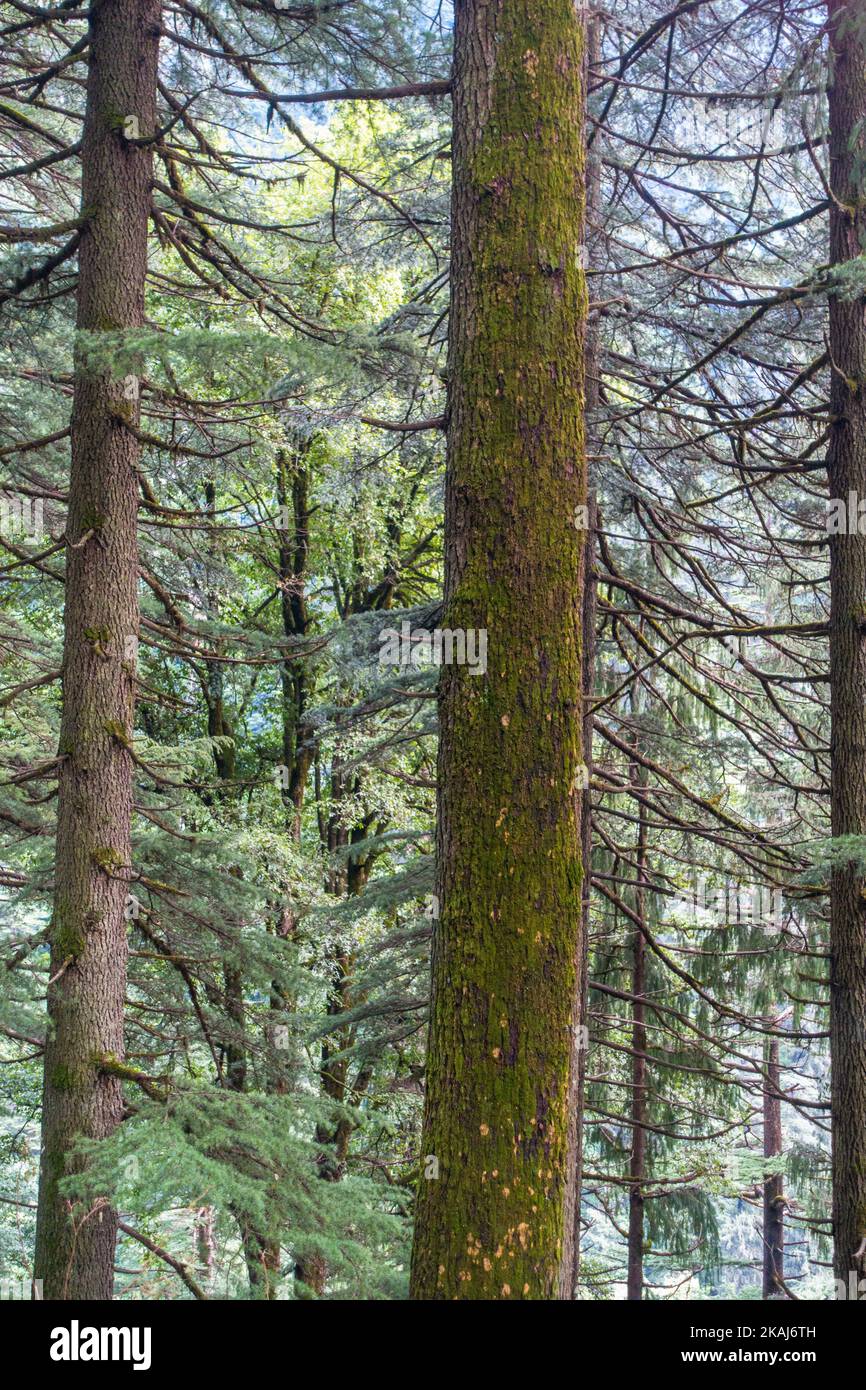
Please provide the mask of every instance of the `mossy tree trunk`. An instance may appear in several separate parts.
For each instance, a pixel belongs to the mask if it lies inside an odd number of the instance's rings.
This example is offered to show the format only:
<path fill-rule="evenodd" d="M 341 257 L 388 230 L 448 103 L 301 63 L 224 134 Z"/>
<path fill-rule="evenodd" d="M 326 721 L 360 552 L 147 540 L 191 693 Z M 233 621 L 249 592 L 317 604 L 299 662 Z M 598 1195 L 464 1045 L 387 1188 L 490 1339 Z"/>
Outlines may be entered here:
<path fill-rule="evenodd" d="M 121 1082 L 99 1068 L 103 1056 L 123 1057 L 123 1014 L 127 951 L 125 905 L 129 889 L 133 765 L 128 750 L 134 710 L 137 595 L 138 418 L 137 381 L 126 368 L 98 365 L 78 344 L 76 353 L 69 502 L 58 822 L 48 1004 L 50 1027 L 45 1056 L 43 1135 L 35 1266 L 46 1299 L 111 1299 L 117 1216 L 104 1204 L 72 1213 L 58 1185 L 65 1172 L 79 1171 L 83 1162 L 69 1153 L 77 1138 L 106 1138 L 121 1120 Z M 143 323 L 152 168 L 151 148 L 124 136 L 124 118 L 136 115 L 140 137 L 155 132 L 159 0 L 98 0 L 91 11 L 89 65 L 82 151 L 82 211 L 87 220 L 80 244 L 76 327 L 84 334 L 118 333 Z"/>
<path fill-rule="evenodd" d="M 572 1080 L 570 1151 L 567 1182 L 566 1229 L 563 1249 L 562 1294 L 567 1300 L 576 1297 L 579 1278 L 584 1145 L 584 1102 L 589 1051 L 588 1012 L 589 953 L 591 905 L 592 805 L 589 784 L 592 768 L 594 714 L 592 700 L 595 682 L 597 604 L 596 545 L 598 511 L 591 466 L 587 467 L 588 498 L 582 561 L 583 610 L 582 615 L 582 675 L 583 719 L 582 750 L 586 784 L 580 811 L 580 829 L 583 878 L 577 990 L 575 1004 L 576 1021 L 582 1033 L 576 1074 Z M 591 145 L 587 140 L 585 228 L 583 264 L 587 267 L 603 265 L 604 253 L 601 232 L 601 162 L 597 141 Z M 601 361 L 598 312 L 587 319 L 584 346 L 584 371 L 585 441 L 591 454 L 596 453 Z M 585 78 L 601 61 L 601 24 L 597 14 L 589 16 L 586 33 Z"/>
<path fill-rule="evenodd" d="M 831 890 L 831 1020 L 834 1267 L 837 1281 L 866 1277 L 866 877 L 853 862 L 833 871 Z M 830 643 L 831 737 L 831 815 L 833 836 L 866 836 L 866 537 L 857 533 L 856 524 L 848 533 L 830 537 L 831 628 Z M 863 167 L 866 102 L 866 0 L 832 0 L 828 7 L 831 56 L 829 99 L 830 133 L 830 259 L 834 266 L 862 257 L 866 239 Z M 831 437 L 828 458 L 830 497 L 848 500 L 850 491 L 862 500 L 866 495 L 866 297 L 859 294 L 830 297 Z"/>
<path fill-rule="evenodd" d="M 452 269 L 445 628 L 488 630 L 487 674 L 456 665 L 443 668 L 440 690 L 440 776 L 437 895 L 442 909 L 434 941 L 432 1006 L 422 1155 L 434 1156 L 419 1184 L 411 1282 L 415 1299 L 554 1299 L 560 1296 L 569 1148 L 569 1098 L 575 1057 L 574 1001 L 578 996 L 582 877 L 578 822 L 581 787 L 581 533 L 574 521 L 586 499 L 583 423 L 583 327 L 587 303 L 582 262 L 584 25 L 572 0 L 457 1 L 455 19 Z"/>

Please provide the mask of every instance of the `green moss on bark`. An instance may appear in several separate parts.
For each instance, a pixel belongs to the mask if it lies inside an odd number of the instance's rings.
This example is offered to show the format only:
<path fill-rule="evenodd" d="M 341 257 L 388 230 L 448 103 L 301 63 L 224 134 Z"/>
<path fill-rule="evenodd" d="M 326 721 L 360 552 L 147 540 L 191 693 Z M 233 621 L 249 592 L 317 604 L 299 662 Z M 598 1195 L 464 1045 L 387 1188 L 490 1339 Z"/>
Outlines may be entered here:
<path fill-rule="evenodd" d="M 439 1177 L 420 1181 L 411 1292 L 415 1298 L 548 1299 L 557 1297 L 563 1238 L 573 1006 L 577 985 L 582 875 L 574 790 L 581 765 L 581 539 L 571 520 L 585 500 L 582 344 L 587 292 L 579 254 L 583 221 L 583 34 L 572 0 L 519 0 L 504 7 L 459 6 L 456 38 L 453 224 L 454 228 L 445 627 L 488 629 L 488 669 L 483 679 L 455 666 L 443 670 L 440 696 L 439 902 L 423 1154 L 437 1156 Z"/>

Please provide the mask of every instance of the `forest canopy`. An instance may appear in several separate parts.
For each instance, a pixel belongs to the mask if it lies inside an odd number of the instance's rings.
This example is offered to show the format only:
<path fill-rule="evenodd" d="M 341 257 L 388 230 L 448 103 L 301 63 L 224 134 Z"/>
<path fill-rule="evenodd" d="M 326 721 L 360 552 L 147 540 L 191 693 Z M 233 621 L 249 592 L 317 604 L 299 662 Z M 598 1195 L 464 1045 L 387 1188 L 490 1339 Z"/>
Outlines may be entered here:
<path fill-rule="evenodd" d="M 77 1300 L 836 1300 L 866 1294 L 866 0 L 630 0 L 609 9 L 567 0 L 312 0 L 1 0 L 0 86 L 0 1281 L 7 1297 Z"/>

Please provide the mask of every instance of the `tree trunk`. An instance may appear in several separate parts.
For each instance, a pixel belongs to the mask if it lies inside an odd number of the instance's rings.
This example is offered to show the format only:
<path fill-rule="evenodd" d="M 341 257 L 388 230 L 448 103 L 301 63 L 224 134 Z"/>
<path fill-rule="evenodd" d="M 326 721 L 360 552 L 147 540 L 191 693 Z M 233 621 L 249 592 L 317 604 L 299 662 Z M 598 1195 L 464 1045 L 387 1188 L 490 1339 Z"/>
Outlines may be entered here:
<path fill-rule="evenodd" d="M 299 446 L 293 458 L 280 450 L 277 462 L 277 498 L 283 518 L 288 524 L 280 538 L 278 558 L 283 633 L 286 638 L 301 639 L 307 635 L 309 624 L 305 586 L 309 546 L 309 479 L 304 460 L 310 446 L 308 442 Z M 281 667 L 283 738 L 283 761 L 286 772 L 282 791 L 291 837 L 300 842 L 302 806 L 314 752 L 314 731 L 305 719 L 308 696 L 307 658 L 287 653 Z"/>
<path fill-rule="evenodd" d="M 487 673 L 446 664 L 440 684 L 440 769 L 437 892 L 442 911 L 434 941 L 431 1020 L 422 1154 L 438 1159 L 438 1177 L 419 1182 L 411 1290 L 414 1299 L 556 1299 L 559 1295 L 564 1241 L 574 1004 L 580 947 L 582 869 L 577 819 L 581 777 L 581 534 L 574 519 L 586 500 L 583 424 L 583 331 L 586 297 L 581 251 L 583 216 L 583 22 L 572 0 L 512 0 L 505 6 L 458 0 L 455 16 L 451 338 L 446 541 L 445 628 L 488 631 Z"/>
<path fill-rule="evenodd" d="M 595 571 L 598 510 L 591 466 L 587 468 L 588 494 L 582 562 L 583 607 L 582 626 L 583 759 L 586 770 L 586 787 L 579 812 L 583 871 L 581 936 L 579 946 L 576 1016 L 581 1043 L 571 1088 L 568 1190 L 561 1293 L 564 1300 L 576 1298 L 580 1260 L 585 1079 L 588 1060 L 588 996 L 591 893 L 592 807 L 589 788 L 592 760 L 594 718 L 591 699 L 594 686 L 596 650 L 597 582 Z M 586 441 L 591 453 L 597 441 L 601 359 L 598 313 L 587 319 L 584 348 Z M 586 214 L 583 263 L 586 267 L 603 263 L 600 229 L 601 189 L 601 162 L 596 144 L 587 150 L 586 173 Z M 597 16 L 592 16 L 587 26 L 586 79 L 589 91 L 589 75 L 601 60 L 601 26 Z"/>
<path fill-rule="evenodd" d="M 593 712 L 590 697 L 594 684 L 596 636 L 597 584 L 594 572 L 597 510 L 594 494 L 588 497 L 587 526 L 582 558 L 583 605 L 582 620 L 582 679 L 584 706 L 582 738 L 586 786 L 582 796 L 579 818 L 583 872 L 581 918 L 574 1017 L 580 1047 L 574 1060 L 569 1105 L 569 1150 L 561 1295 L 567 1301 L 575 1299 L 579 1275 L 583 1149 L 583 1116 L 588 1047 L 589 930 L 591 903 L 592 807 L 589 787 L 592 759 Z M 594 360 L 589 339 L 587 345 L 587 367 Z"/>
<path fill-rule="evenodd" d="M 353 1026 L 347 1026 L 325 1036 L 322 1043 L 319 1075 L 321 1092 L 339 1107 L 358 1105 L 372 1080 L 373 1072 L 370 1062 L 360 1062 L 353 1081 L 351 1076 L 349 1057 L 339 1055 L 351 1048 L 355 1035 Z M 342 1115 L 334 1121 L 317 1125 L 316 1139 L 323 1147 L 319 1159 L 319 1178 L 329 1182 L 339 1182 L 344 1177 L 354 1125 L 347 1116 Z M 330 985 L 326 1014 L 331 1018 L 339 1018 L 360 1002 L 355 992 L 355 955 L 338 940 L 329 949 Z M 356 778 L 346 778 L 336 761 L 332 773 L 333 810 L 329 820 L 327 848 L 330 856 L 349 845 L 364 842 L 370 825 L 360 824 L 349 830 L 341 823 L 340 804 L 347 795 L 360 792 L 360 784 Z M 301 1297 L 322 1296 L 327 1287 L 328 1265 L 320 1251 L 310 1249 L 300 1253 L 296 1261 L 296 1289 Z M 349 859 L 345 867 L 331 870 L 328 876 L 328 888 L 336 896 L 354 897 L 364 892 L 373 864 L 372 856 Z"/>
<path fill-rule="evenodd" d="M 866 879 L 853 863 L 834 870 L 831 888 L 831 1017 L 834 1263 L 836 1280 L 866 1277 Z M 831 733 L 831 816 L 833 837 L 865 835 L 866 823 L 866 536 L 859 534 L 855 520 L 848 533 L 830 537 L 831 626 L 830 643 Z M 866 240 L 866 208 L 863 201 L 862 165 L 864 146 L 863 116 L 866 111 L 866 0 L 832 0 L 828 6 L 832 60 L 829 96 L 830 132 L 830 181 L 834 199 L 830 206 L 830 260 L 835 267 L 860 256 Z M 832 432 L 828 458 L 830 497 L 848 500 L 850 491 L 866 499 L 866 326 L 862 293 L 849 297 L 831 296 L 829 310 Z"/>
<path fill-rule="evenodd" d="M 69 507 L 57 845 L 48 1003 L 50 1026 L 45 1056 L 43 1132 L 35 1269 L 46 1299 L 111 1299 L 117 1216 L 106 1206 L 72 1215 L 57 1186 L 65 1173 L 81 1171 L 82 1161 L 68 1156 L 76 1139 L 108 1136 L 121 1119 L 121 1082 L 100 1070 L 100 1056 L 123 1057 L 123 1013 L 127 949 L 124 910 L 129 878 L 133 766 L 129 754 L 135 696 L 135 643 L 138 631 L 137 572 L 138 441 L 127 425 L 138 425 L 137 382 L 85 359 L 80 343 L 76 352 Z M 139 327 L 143 321 L 152 156 L 150 146 L 131 143 L 121 130 L 126 116 L 137 116 L 140 136 L 155 132 L 159 0 L 96 0 L 90 19 L 90 55 L 82 152 L 82 214 L 88 218 L 80 244 L 77 328 L 90 335 Z"/>
<path fill-rule="evenodd" d="M 763 1298 L 779 1298 L 784 1292 L 778 1280 L 784 1279 L 784 1176 L 780 1173 L 765 1178 L 763 1189 Z M 772 1158 L 782 1154 L 781 1101 L 779 1097 L 780 1075 L 778 1039 L 767 1040 L 766 1051 L 766 1077 L 763 1096 L 763 1150 L 765 1158 Z"/>
<path fill-rule="evenodd" d="M 644 1211 L 645 1202 L 643 1188 L 646 1174 L 647 1046 L 644 999 L 646 988 L 646 941 L 642 931 L 636 927 L 633 938 L 631 992 L 633 996 L 631 1044 L 632 1054 L 632 1084 L 630 1114 L 632 1129 L 630 1163 L 627 1294 L 628 1301 L 640 1301 L 643 1295 Z M 646 811 L 640 801 L 636 869 L 635 913 L 641 924 L 645 921 Z M 641 765 L 631 763 L 629 781 L 632 786 L 643 786 L 647 778 Z"/>
<path fill-rule="evenodd" d="M 198 1281 L 209 1291 L 214 1277 L 216 1258 L 215 1223 L 215 1208 L 211 1205 L 204 1205 L 196 1210 L 194 1227 L 197 1274 Z"/>

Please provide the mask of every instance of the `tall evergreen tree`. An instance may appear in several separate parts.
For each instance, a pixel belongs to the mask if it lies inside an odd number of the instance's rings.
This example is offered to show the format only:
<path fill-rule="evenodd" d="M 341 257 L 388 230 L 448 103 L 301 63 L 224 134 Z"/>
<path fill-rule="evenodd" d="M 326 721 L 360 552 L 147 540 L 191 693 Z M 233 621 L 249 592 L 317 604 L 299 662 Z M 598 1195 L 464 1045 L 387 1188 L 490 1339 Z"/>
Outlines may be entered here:
<path fill-rule="evenodd" d="M 89 1208 L 71 1204 L 60 1187 L 77 1140 L 106 1138 L 121 1121 L 122 1082 L 102 1064 L 123 1059 L 127 941 L 125 909 L 131 870 L 132 759 L 130 755 L 138 641 L 138 379 L 134 362 L 119 370 L 97 357 L 100 340 L 118 340 L 143 324 L 156 100 L 160 0 L 97 0 L 90 13 L 86 112 L 81 147 L 82 182 L 71 468 L 66 536 L 67 562 L 55 889 L 50 935 L 49 1029 L 44 1062 L 43 1137 L 35 1268 L 45 1298 L 111 1299 L 117 1217 L 101 1200 Z"/>
<path fill-rule="evenodd" d="M 833 869 L 831 893 L 831 1018 L 834 1264 L 837 1281 L 866 1276 L 866 904 L 866 880 L 857 856 Z M 866 836 L 866 638 L 864 604 L 866 592 L 866 536 L 850 526 L 830 539 L 831 820 L 835 838 Z M 829 80 L 830 260 L 838 275 L 862 256 L 866 241 L 866 211 L 863 198 L 863 122 L 866 109 L 866 3 L 842 3 L 830 0 L 828 13 L 831 48 Z M 829 307 L 829 347 L 831 362 L 830 413 L 831 430 L 827 464 L 831 499 L 866 498 L 866 398 L 861 384 L 866 378 L 866 297 L 860 287 L 846 290 L 841 279 Z"/>
<path fill-rule="evenodd" d="M 570 1089 L 577 1048 L 572 1004 L 578 994 L 582 870 L 577 818 L 581 779 L 581 535 L 576 523 L 585 503 L 583 329 L 586 307 L 582 249 L 584 206 L 584 24 L 571 0 L 518 0 L 501 8 L 460 0 L 455 10 L 452 242 L 444 627 L 488 632 L 487 672 L 482 676 L 458 665 L 444 667 L 441 676 L 437 892 L 441 913 L 434 935 L 432 1000 L 422 1154 L 431 1156 L 433 1177 L 419 1183 L 411 1291 L 415 1299 L 549 1299 L 559 1296 L 565 1229 Z"/>
<path fill-rule="evenodd" d="M 637 3 L 593 17 L 588 47 L 587 312 L 583 402 L 559 384 L 574 365 L 559 306 L 580 324 L 556 237 L 573 215 L 552 149 L 551 105 L 571 82 L 538 39 L 565 15 L 549 6 L 501 18 L 461 8 L 463 82 L 456 145 L 448 129 L 450 7 L 431 18 L 411 0 L 284 6 L 246 0 L 178 1 L 163 22 L 146 306 L 141 328 L 82 334 L 77 365 L 139 379 L 140 411 L 124 418 L 137 449 L 141 649 L 128 753 L 134 767 L 132 854 L 110 872 L 129 879 L 124 1053 L 88 1052 L 122 1093 L 122 1121 L 101 1139 L 72 1135 L 61 1195 L 80 1218 L 120 1211 L 114 1297 L 403 1297 L 415 1171 L 421 1166 L 416 1285 L 432 1227 L 462 1248 L 440 1254 L 448 1296 L 544 1296 L 556 1278 L 501 1278 L 477 1231 L 518 1230 L 501 1255 L 513 1269 L 540 1213 L 539 1248 L 550 1254 L 563 1190 L 560 1294 L 592 1297 L 759 1297 L 784 1177 L 784 1269 L 775 1264 L 773 1297 L 830 1296 L 829 902 L 834 873 L 862 875 L 860 831 L 832 837 L 825 448 L 836 359 L 825 342 L 828 302 L 857 303 L 863 278 L 853 239 L 829 271 L 819 231 L 828 214 L 824 8 Z M 73 965 L 49 960 L 64 580 L 78 581 L 67 514 L 87 13 L 0 3 L 0 126 L 7 148 L 0 233 L 0 466 L 13 507 L 44 500 L 49 541 L 24 535 L 0 497 L 0 823 L 0 931 L 0 1150 L 13 1177 L 0 1193 L 0 1257 L 30 1277 L 46 993 L 68 986 Z M 578 800 L 583 926 L 551 929 L 547 903 L 574 859 L 542 857 L 563 813 L 553 739 L 547 681 L 575 691 L 569 648 L 548 636 L 576 619 L 568 506 L 584 493 L 554 460 L 582 405 L 598 508 L 580 562 L 583 728 Z M 514 1206 L 534 1153 L 518 1143 L 504 1194 L 497 1145 L 508 1106 L 531 1121 L 563 1076 L 550 1036 L 587 1026 L 538 1212 Z M 433 883 L 437 673 L 422 661 L 431 628 L 491 623 L 487 674 L 444 673 L 443 880 Z M 458 171 L 452 422 L 444 419 L 451 151 Z M 449 615 L 441 607 L 442 423 L 452 423 L 449 522 Z M 444 893 L 431 1063 L 426 1067 L 428 951 Z M 376 645 L 406 619 L 419 656 L 390 671 Z M 536 970 L 547 938 L 566 948 L 576 968 Z M 575 132 L 556 121 L 556 149 L 570 162 Z M 420 1139 L 425 1084 L 436 1137 Z M 851 646 L 844 700 L 860 699 Z M 498 44 L 509 91 L 486 64 Z M 850 45 L 851 12 L 839 13 L 838 45 Z M 762 1150 L 778 1129 L 783 1158 Z"/>

